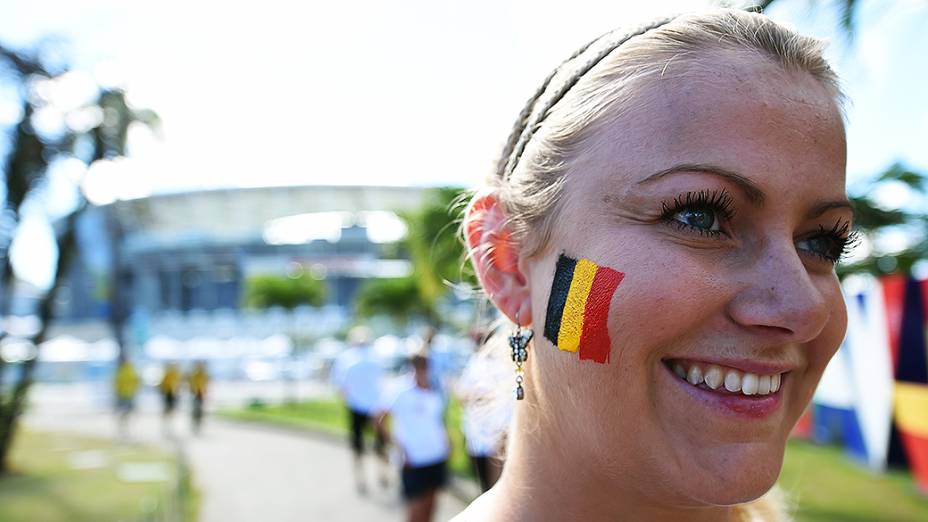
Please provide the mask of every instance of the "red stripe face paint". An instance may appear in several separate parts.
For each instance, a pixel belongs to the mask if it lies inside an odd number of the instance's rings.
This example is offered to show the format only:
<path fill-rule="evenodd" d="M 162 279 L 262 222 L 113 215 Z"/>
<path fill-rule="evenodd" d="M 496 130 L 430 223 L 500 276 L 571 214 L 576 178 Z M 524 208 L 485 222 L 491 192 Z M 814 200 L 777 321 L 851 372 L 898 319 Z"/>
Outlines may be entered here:
<path fill-rule="evenodd" d="M 600 267 L 597 272 L 587 300 L 584 315 L 583 329 L 580 342 L 579 356 L 581 360 L 589 359 L 602 364 L 608 363 L 611 349 L 611 341 L 608 334 L 608 317 L 612 296 L 624 277 L 624 274 L 607 267 Z"/>

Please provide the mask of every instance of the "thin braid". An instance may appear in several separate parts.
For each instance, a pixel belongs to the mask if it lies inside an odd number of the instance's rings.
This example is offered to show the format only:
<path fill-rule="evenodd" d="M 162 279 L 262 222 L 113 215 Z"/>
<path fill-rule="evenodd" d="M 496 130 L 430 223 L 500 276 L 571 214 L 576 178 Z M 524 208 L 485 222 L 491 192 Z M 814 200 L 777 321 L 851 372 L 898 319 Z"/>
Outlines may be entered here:
<path fill-rule="evenodd" d="M 502 180 L 507 181 L 514 171 L 527 145 L 550 111 L 585 74 L 620 46 L 631 38 L 661 26 L 671 21 L 673 17 L 660 19 L 623 34 L 592 57 L 569 78 L 560 87 L 541 110 L 534 111 L 535 117 L 530 120 L 535 105 L 546 91 L 552 79 L 564 66 L 584 53 L 593 45 L 609 35 L 615 34 L 615 30 L 606 33 L 594 39 L 576 51 L 551 72 L 520 113 L 497 165 L 496 173 Z"/>
<path fill-rule="evenodd" d="M 604 33 L 587 43 L 577 50 L 568 58 L 562 62 L 553 70 L 548 75 L 540 86 L 529 99 L 519 115 L 507 140 L 507 142 L 497 162 L 496 172 L 497 176 L 503 179 L 508 179 L 507 166 L 510 161 L 510 157 L 525 130 L 527 123 L 538 100 L 546 91 L 551 81 L 563 66 L 576 58 L 583 53 L 591 46 L 609 33 Z"/>

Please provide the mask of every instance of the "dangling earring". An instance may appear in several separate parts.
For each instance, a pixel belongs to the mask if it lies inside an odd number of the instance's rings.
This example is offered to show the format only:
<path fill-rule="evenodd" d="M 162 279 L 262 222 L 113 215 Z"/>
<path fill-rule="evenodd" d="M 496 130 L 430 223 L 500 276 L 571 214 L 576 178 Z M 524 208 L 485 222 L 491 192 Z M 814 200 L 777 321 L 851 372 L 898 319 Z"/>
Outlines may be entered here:
<path fill-rule="evenodd" d="M 524 377 L 523 363 L 527 360 L 527 346 L 533 337 L 534 333 L 531 329 L 522 330 L 517 313 L 516 318 L 516 329 L 508 338 L 511 351 L 512 360 L 516 363 L 516 381 L 515 396 L 516 400 L 524 400 L 524 391 L 523 387 Z"/>

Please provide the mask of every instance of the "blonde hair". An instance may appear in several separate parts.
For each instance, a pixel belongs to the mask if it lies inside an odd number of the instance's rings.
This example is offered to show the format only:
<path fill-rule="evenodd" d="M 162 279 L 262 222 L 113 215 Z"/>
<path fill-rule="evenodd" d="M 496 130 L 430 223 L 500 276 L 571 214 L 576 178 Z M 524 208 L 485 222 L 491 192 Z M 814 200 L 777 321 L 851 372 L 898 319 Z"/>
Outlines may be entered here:
<path fill-rule="evenodd" d="M 711 57 L 726 52 L 747 53 L 791 71 L 807 72 L 832 95 L 838 108 L 843 107 L 844 97 L 836 75 L 822 55 L 826 42 L 801 35 L 757 13 L 731 9 L 719 9 L 662 20 L 629 31 L 617 30 L 601 36 L 580 49 L 552 73 L 529 101 L 517 121 L 488 184 L 495 192 L 507 216 L 512 239 L 524 255 L 531 256 L 541 251 L 550 237 L 551 225 L 556 217 L 565 175 L 572 161 L 582 152 L 597 129 L 620 118 L 635 106 L 647 101 L 637 93 L 665 78 L 676 78 L 711 62 Z"/>
<path fill-rule="evenodd" d="M 589 146 L 590 138 L 603 126 L 620 119 L 632 109 L 645 104 L 648 99 L 639 93 L 667 78 L 678 78 L 700 68 L 711 67 L 712 59 L 732 53 L 742 53 L 788 70 L 812 75 L 833 98 L 836 108 L 843 111 L 844 98 L 838 78 L 823 56 L 825 41 L 801 35 L 757 13 L 731 9 L 719 9 L 661 20 L 630 30 L 616 30 L 601 36 L 580 49 L 548 76 L 520 113 L 488 184 L 503 208 L 513 243 L 523 256 L 532 256 L 542 251 L 548 242 L 567 174 L 573 161 Z M 735 507 L 740 520 L 773 522 L 790 520 L 788 504 L 779 488 L 774 488 L 754 502 Z M 483 356 L 502 360 L 506 358 L 499 334 L 485 345 Z M 512 400 L 509 383 L 501 383 L 499 395 L 481 400 L 488 411 L 499 406 L 497 401 Z"/>

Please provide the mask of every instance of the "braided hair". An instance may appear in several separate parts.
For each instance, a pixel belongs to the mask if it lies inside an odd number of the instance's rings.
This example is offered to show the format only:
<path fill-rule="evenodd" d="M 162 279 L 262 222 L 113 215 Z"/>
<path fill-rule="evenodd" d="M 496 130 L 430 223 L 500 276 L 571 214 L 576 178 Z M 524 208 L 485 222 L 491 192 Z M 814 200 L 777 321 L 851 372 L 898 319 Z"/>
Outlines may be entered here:
<path fill-rule="evenodd" d="M 549 74 L 536 91 L 529 99 L 516 120 L 496 167 L 496 175 L 506 181 L 513 173 L 526 146 L 552 109 L 583 76 L 616 49 L 631 38 L 668 23 L 673 18 L 664 18 L 630 30 L 617 29 L 599 36 L 579 48 Z M 562 70 L 583 56 L 582 63 L 559 85 L 546 98 L 544 103 L 536 108 L 536 104 L 543 98 L 555 76 Z M 586 53 L 592 48 L 592 53 Z"/>
<path fill-rule="evenodd" d="M 647 83 L 687 74 L 687 66 L 721 51 L 745 52 L 785 68 L 809 73 L 831 92 L 840 108 L 844 99 L 837 78 L 823 57 L 824 43 L 817 39 L 800 35 L 757 13 L 734 9 L 717 9 L 709 12 L 666 17 L 635 27 L 610 31 L 582 46 L 548 75 L 522 108 L 487 183 L 495 191 L 507 217 L 512 240 L 526 256 L 539 253 L 547 243 L 558 212 L 566 172 L 585 146 L 597 123 L 606 118 L 616 118 L 644 99 L 640 94 Z"/>

